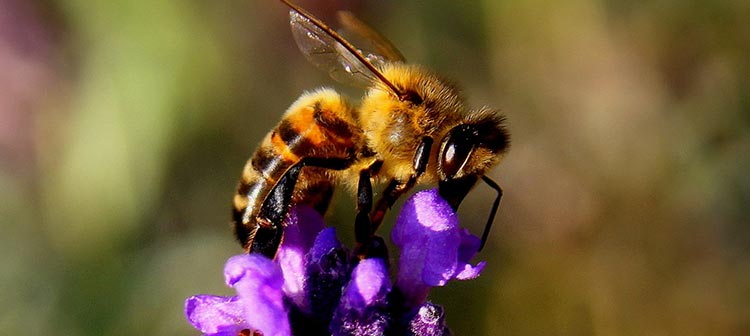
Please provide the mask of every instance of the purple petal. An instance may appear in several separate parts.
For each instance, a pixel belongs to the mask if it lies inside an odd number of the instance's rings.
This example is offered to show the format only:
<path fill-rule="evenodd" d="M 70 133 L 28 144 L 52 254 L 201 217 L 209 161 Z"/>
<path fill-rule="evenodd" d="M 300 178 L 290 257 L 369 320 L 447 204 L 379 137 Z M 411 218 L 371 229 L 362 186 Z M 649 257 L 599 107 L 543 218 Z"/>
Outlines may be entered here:
<path fill-rule="evenodd" d="M 461 243 L 459 247 L 458 253 L 458 257 L 459 261 L 466 262 L 470 260 L 476 255 L 481 244 L 481 239 L 478 237 L 472 234 L 465 228 L 460 228 L 459 233 L 461 239 Z"/>
<path fill-rule="evenodd" d="M 355 268 L 352 273 L 351 279 L 346 289 L 344 294 L 349 304 L 356 308 L 363 309 L 368 306 L 378 302 L 380 300 L 384 300 L 391 287 L 386 265 L 384 259 L 375 258 L 362 260 Z"/>
<path fill-rule="evenodd" d="M 278 266 L 274 264 L 271 260 L 260 254 L 254 253 L 252 254 L 243 254 L 230 257 L 225 265 L 224 271 L 225 283 L 230 287 L 235 287 L 238 282 L 243 280 L 252 279 L 255 281 L 263 282 L 272 284 L 278 281 L 281 276 L 280 270 Z"/>
<path fill-rule="evenodd" d="M 307 306 L 302 309 L 327 328 L 333 312 L 339 302 L 343 288 L 349 280 L 351 267 L 349 254 L 336 237 L 335 228 L 326 228 L 318 236 L 313 247 L 307 257 L 305 283 L 305 290 Z"/>
<path fill-rule="evenodd" d="M 310 250 L 310 260 L 314 262 L 322 259 L 333 250 L 337 249 L 342 248 L 342 244 L 338 239 L 336 235 L 336 229 L 331 227 L 332 228 L 327 228 L 320 232 L 315 239 L 313 246 Z"/>
<path fill-rule="evenodd" d="M 456 215 L 448 203 L 440 197 L 436 189 L 418 192 L 408 200 L 400 213 L 392 233 L 392 240 L 401 250 L 399 262 L 399 269 L 396 286 L 403 292 L 407 299 L 407 306 L 417 306 L 424 301 L 431 287 L 442 286 L 452 279 L 468 279 L 478 276 L 485 265 L 482 263 L 474 267 L 467 262 L 474 256 L 478 247 L 478 238 L 461 229 Z"/>
<path fill-rule="evenodd" d="M 284 305 L 282 288 L 284 279 L 280 267 L 264 256 L 259 254 L 244 254 L 230 258 L 225 267 L 225 276 L 227 283 L 237 291 L 239 299 L 245 306 L 244 318 L 248 326 L 260 331 L 265 335 L 291 335 L 290 328 L 286 310 Z"/>
<path fill-rule="evenodd" d="M 286 221 L 286 226 L 284 229 L 284 239 L 277 253 L 276 260 L 281 267 L 285 281 L 283 286 L 284 292 L 292 301 L 299 306 L 304 306 L 304 295 L 303 290 L 305 266 L 304 262 L 306 254 L 313 245 L 315 238 L 318 234 L 325 226 L 323 219 L 317 211 L 306 205 L 300 205 L 292 207 Z"/>
<path fill-rule="evenodd" d="M 471 234 L 468 230 L 463 228 L 460 230 L 461 242 L 458 252 L 458 261 L 459 265 L 455 278 L 459 280 L 467 280 L 475 278 L 480 275 L 486 264 L 487 263 L 483 261 L 474 266 L 468 263 L 477 253 L 481 242 L 480 238 Z"/>
<path fill-rule="evenodd" d="M 387 296 L 391 288 L 386 263 L 382 258 L 363 259 L 354 269 L 350 281 L 345 290 L 340 303 L 334 314 L 330 329 L 333 335 L 382 335 L 387 330 L 389 320 Z"/>
<path fill-rule="evenodd" d="M 197 329 L 205 334 L 219 334 L 224 333 L 236 335 L 241 330 L 248 328 L 248 326 L 244 319 L 244 308 L 241 302 L 238 301 L 238 297 L 227 297 L 208 295 L 197 295 L 188 298 L 185 303 L 185 313 L 189 322 Z"/>

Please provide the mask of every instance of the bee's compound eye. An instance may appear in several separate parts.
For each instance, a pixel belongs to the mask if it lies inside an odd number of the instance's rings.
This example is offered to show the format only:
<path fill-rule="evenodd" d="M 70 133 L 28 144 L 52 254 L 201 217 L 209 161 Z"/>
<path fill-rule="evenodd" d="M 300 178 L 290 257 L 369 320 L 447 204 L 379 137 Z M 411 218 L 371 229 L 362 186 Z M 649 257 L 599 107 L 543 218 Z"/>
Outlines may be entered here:
<path fill-rule="evenodd" d="M 455 178 L 468 161 L 473 151 L 475 144 L 475 140 L 470 129 L 460 126 L 450 131 L 443 142 L 440 154 L 440 162 L 445 179 L 450 179 Z"/>

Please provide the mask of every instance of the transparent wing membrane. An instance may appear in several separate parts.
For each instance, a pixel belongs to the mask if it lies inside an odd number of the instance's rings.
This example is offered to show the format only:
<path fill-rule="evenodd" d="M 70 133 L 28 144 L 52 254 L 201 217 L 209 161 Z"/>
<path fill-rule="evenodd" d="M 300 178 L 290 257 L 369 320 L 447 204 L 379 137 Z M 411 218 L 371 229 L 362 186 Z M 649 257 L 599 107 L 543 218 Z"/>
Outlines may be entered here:
<path fill-rule="evenodd" d="M 339 11 L 337 16 L 341 25 L 340 34 L 359 48 L 363 55 L 367 57 L 379 58 L 383 62 L 404 62 L 405 58 L 397 48 L 387 39 L 371 27 L 356 17 L 353 13 L 346 11 Z"/>
<path fill-rule="evenodd" d="M 290 10 L 290 23 L 294 38 L 300 50 L 308 60 L 323 71 L 328 73 L 332 78 L 340 82 L 361 87 L 369 87 L 377 78 L 375 74 L 359 61 L 355 55 L 348 51 L 345 47 L 308 19 L 294 10 Z M 377 67 L 382 65 L 382 58 L 372 55 L 372 64 Z"/>

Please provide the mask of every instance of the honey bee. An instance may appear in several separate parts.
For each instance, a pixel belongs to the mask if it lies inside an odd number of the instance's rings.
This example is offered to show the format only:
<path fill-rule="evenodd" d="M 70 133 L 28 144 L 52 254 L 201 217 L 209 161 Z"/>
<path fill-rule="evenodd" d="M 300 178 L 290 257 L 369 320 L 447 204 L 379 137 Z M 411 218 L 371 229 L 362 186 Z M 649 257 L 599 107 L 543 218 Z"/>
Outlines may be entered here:
<path fill-rule="evenodd" d="M 497 192 L 482 238 L 481 249 L 485 244 L 502 196 L 502 189 L 485 174 L 502 160 L 509 147 L 509 134 L 504 125 L 504 117 L 490 108 L 470 109 L 454 84 L 422 66 L 406 64 L 403 57 L 389 41 L 349 13 L 340 12 L 340 22 L 347 33 L 367 42 L 372 51 L 357 48 L 313 15 L 286 0 L 280 0 L 290 8 L 290 23 L 295 41 L 307 59 L 339 81 L 367 88 L 359 106 L 354 106 L 332 89 L 321 89 L 303 94 L 286 112 L 277 126 L 267 134 L 260 146 L 245 166 L 233 202 L 233 221 L 237 237 L 247 252 L 259 252 L 273 259 L 282 240 L 285 217 L 293 204 L 309 204 L 323 215 L 329 205 L 335 185 L 348 183 L 357 193 L 357 212 L 355 223 L 356 254 L 361 258 L 382 254 L 383 242 L 375 233 L 388 209 L 417 183 L 437 184 L 441 196 L 456 210 L 471 188 L 481 179 Z M 373 184 L 388 183 L 373 206 Z"/>

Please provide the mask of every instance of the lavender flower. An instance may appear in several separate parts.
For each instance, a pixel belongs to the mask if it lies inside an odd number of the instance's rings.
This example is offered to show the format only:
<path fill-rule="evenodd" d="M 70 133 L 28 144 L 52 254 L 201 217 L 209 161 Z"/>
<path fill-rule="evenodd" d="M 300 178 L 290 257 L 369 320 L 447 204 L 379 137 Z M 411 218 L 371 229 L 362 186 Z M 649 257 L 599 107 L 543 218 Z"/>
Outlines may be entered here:
<path fill-rule="evenodd" d="M 484 261 L 473 267 L 468 262 L 476 253 L 480 244 L 480 239 L 459 226 L 457 217 L 448 203 L 440 197 L 436 190 L 430 190 L 417 193 L 406 202 L 398 218 L 391 237 L 395 245 L 400 248 L 399 270 L 396 285 L 405 296 L 407 305 L 414 308 L 425 301 L 430 288 L 444 285 L 450 280 L 455 279 L 464 280 L 478 277 L 485 265 Z"/>
<path fill-rule="evenodd" d="M 373 258 L 361 261 L 353 270 L 351 280 L 346 287 L 341 300 L 334 314 L 330 329 L 333 335 L 383 335 L 388 330 L 390 318 L 388 297 L 391 287 L 385 260 L 377 258 Z"/>
<path fill-rule="evenodd" d="M 186 300 L 186 315 L 191 324 L 206 335 L 236 335 L 245 330 L 261 330 L 266 335 L 290 335 L 290 328 L 284 303 L 282 288 L 284 283 L 281 268 L 270 260 L 259 254 L 250 254 L 234 256 L 227 261 L 224 272 L 227 285 L 236 288 L 238 295 L 233 297 L 224 297 L 208 295 L 199 295 L 191 297 Z"/>
<path fill-rule="evenodd" d="M 472 267 L 468 262 L 479 246 L 479 239 L 459 227 L 455 213 L 434 189 L 417 193 L 406 202 L 392 233 L 392 240 L 401 251 L 395 285 L 391 284 L 387 261 L 379 258 L 358 260 L 337 240 L 334 228 L 324 228 L 323 220 L 313 209 L 303 206 L 294 206 L 288 217 L 284 240 L 274 262 L 259 254 L 241 255 L 229 258 L 224 271 L 227 285 L 237 290 L 237 296 L 229 297 L 199 295 L 187 298 L 185 310 L 188 321 L 205 335 L 247 335 L 255 333 L 265 335 L 380 335 L 385 334 L 408 335 L 446 335 L 450 333 L 445 324 L 444 308 L 426 301 L 430 288 L 444 285 L 451 279 L 465 280 L 477 277 L 485 266 L 484 262 Z"/>

